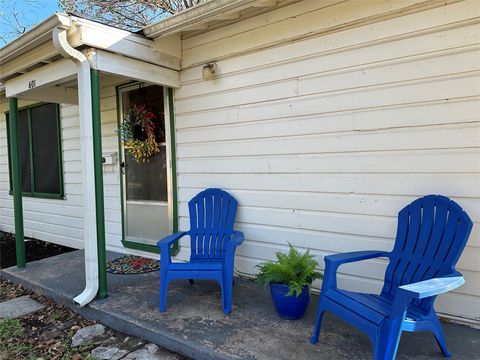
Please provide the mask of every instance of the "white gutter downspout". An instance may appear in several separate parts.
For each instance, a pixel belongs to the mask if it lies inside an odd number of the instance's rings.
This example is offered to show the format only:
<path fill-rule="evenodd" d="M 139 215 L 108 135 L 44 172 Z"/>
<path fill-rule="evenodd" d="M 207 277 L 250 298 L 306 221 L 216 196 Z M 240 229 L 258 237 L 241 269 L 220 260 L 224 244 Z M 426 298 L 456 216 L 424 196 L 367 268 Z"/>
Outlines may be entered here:
<path fill-rule="evenodd" d="M 79 110 L 80 134 L 82 158 L 82 179 L 84 222 L 84 237 L 85 269 L 86 285 L 84 291 L 73 300 L 80 306 L 86 305 L 96 297 L 99 287 L 98 259 L 97 248 L 96 217 L 95 182 L 94 165 L 93 136 L 92 102 L 91 91 L 90 65 L 86 57 L 82 53 L 70 46 L 67 40 L 67 31 L 56 27 L 52 32 L 52 36 L 54 45 L 61 55 L 75 62 L 77 67 Z"/>

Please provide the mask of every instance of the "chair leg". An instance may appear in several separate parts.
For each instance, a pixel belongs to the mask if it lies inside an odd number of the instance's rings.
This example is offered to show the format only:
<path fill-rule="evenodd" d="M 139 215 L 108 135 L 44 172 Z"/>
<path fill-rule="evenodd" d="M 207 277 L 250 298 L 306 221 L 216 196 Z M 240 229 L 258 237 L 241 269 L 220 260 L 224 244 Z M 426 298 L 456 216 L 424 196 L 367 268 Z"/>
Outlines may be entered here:
<path fill-rule="evenodd" d="M 314 333 L 310 340 L 311 345 L 312 344 L 316 344 L 318 341 L 320 334 L 321 326 L 325 310 L 320 306 L 318 307 L 316 321 Z"/>
<path fill-rule="evenodd" d="M 379 330 L 376 338 L 374 342 L 374 360 L 393 360 L 395 359 L 399 344 L 402 331 L 400 326 L 402 322 L 398 320 L 391 323 L 384 324 Z"/>
<path fill-rule="evenodd" d="M 438 345 L 440 348 L 442 352 L 445 357 L 450 357 L 451 355 L 447 348 L 443 331 L 442 327 L 439 320 L 438 319 L 438 318 L 435 313 L 432 317 L 432 325 L 433 323 L 432 331 L 434 335 Z"/>
<path fill-rule="evenodd" d="M 389 338 L 388 335 L 388 331 L 385 331 L 385 329 L 379 328 L 377 334 L 370 334 L 373 346 L 373 360 L 388 360 L 389 358 L 387 356 L 386 352 L 388 345 Z M 390 359 L 392 360 L 395 358 Z"/>
<path fill-rule="evenodd" d="M 161 271 L 160 282 L 160 303 L 159 310 L 160 312 L 164 312 L 166 311 L 166 307 L 167 295 L 168 287 L 167 272 L 163 273 Z"/>
<path fill-rule="evenodd" d="M 391 357 L 389 358 L 386 352 L 387 345 L 389 345 L 385 342 L 389 340 L 388 339 L 381 337 L 380 337 L 374 341 L 373 342 L 373 360 L 394 360 L 395 358 L 396 357 Z"/>
<path fill-rule="evenodd" d="M 226 315 L 230 314 L 231 310 L 232 302 L 233 280 L 233 274 L 228 274 L 230 273 L 226 271 L 225 270 L 223 274 L 222 295 L 222 300 L 223 304 L 224 312 Z"/>
<path fill-rule="evenodd" d="M 374 339 L 372 339 L 373 349 L 373 360 L 384 360 L 385 358 L 384 339 L 380 338 Z"/>

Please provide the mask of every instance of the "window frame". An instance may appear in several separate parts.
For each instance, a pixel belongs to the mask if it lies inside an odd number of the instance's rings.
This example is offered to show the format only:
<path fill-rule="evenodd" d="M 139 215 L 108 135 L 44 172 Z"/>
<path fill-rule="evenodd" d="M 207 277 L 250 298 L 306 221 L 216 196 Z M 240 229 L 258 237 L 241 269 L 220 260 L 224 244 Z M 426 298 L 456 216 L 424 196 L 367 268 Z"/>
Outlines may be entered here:
<path fill-rule="evenodd" d="M 41 102 L 31 105 L 29 105 L 18 108 L 18 112 L 26 110 L 27 114 L 27 121 L 29 141 L 29 147 L 31 175 L 31 192 L 26 192 L 22 191 L 22 196 L 28 197 L 52 199 L 65 199 L 64 186 L 63 156 L 62 143 L 62 135 L 60 109 L 60 104 Z M 51 104 L 55 105 L 55 109 L 57 130 L 57 150 L 59 166 L 59 193 L 47 193 L 35 191 L 35 180 L 34 153 L 32 137 L 33 138 L 31 122 L 31 109 L 41 106 Z M 9 195 L 13 195 L 11 159 L 10 128 L 9 111 L 5 111 L 6 128 L 8 161 L 9 179 Z"/>

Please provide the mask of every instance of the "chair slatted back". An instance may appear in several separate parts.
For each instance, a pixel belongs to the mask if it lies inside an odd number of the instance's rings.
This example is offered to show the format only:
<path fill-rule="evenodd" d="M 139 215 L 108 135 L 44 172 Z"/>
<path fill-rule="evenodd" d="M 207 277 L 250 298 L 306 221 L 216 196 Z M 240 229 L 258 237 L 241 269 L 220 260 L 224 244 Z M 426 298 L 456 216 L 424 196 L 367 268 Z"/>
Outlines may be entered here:
<path fill-rule="evenodd" d="M 383 294 L 394 295 L 398 286 L 430 279 L 451 273 L 455 270 L 455 266 L 466 244 L 473 225 L 471 220 L 458 204 L 446 197 L 437 195 L 428 195 L 414 201 L 399 212 L 396 239 L 390 262 L 386 270 L 384 286 L 382 292 Z M 414 304 L 427 312 L 433 304 L 434 297 L 420 301 L 415 301 Z"/>
<path fill-rule="evenodd" d="M 225 254 L 225 246 L 233 232 L 233 228 L 237 207 L 237 201 L 228 193 L 220 189 L 211 188 L 202 191 L 188 202 L 190 218 L 191 260 L 203 260 L 203 261 L 224 259 Z"/>

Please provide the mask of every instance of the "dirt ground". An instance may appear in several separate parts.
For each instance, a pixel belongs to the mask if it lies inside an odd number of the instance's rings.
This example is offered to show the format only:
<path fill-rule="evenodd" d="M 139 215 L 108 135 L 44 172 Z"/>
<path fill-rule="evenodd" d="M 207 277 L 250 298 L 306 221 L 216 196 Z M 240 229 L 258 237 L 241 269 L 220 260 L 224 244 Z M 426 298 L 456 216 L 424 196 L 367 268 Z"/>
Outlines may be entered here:
<path fill-rule="evenodd" d="M 39 260 L 48 257 L 56 255 L 75 250 L 71 248 L 34 239 L 26 239 L 25 244 L 25 254 L 27 262 Z M 0 268 L 7 268 L 16 265 L 16 260 L 15 239 L 14 235 L 9 233 L 0 231 Z"/>
<path fill-rule="evenodd" d="M 80 328 L 94 323 L 85 319 L 69 310 L 65 307 L 55 303 L 43 296 L 38 295 L 6 280 L 0 279 L 0 302 L 10 300 L 21 296 L 27 295 L 45 306 L 44 310 L 13 320 L 1 320 L 0 325 L 0 360 L 21 359 L 90 359 L 89 352 L 94 345 L 89 345 L 76 349 L 70 348 L 71 336 Z M 37 260 L 75 250 L 70 248 L 33 239 L 26 239 L 25 246 L 26 262 Z M 15 242 L 14 235 L 4 232 L 0 232 L 0 269 L 16 265 Z"/>
<path fill-rule="evenodd" d="M 26 295 L 45 306 L 43 310 L 12 320 L 0 320 L 0 359 L 4 360 L 25 359 L 59 359 L 70 360 L 91 359 L 89 353 L 95 344 L 87 344 L 78 348 L 70 348 L 71 339 L 76 330 L 94 323 L 79 316 L 62 305 L 53 302 L 43 296 L 34 293 L 8 281 L 0 279 L 0 302 Z"/>
<path fill-rule="evenodd" d="M 139 338 L 131 337 L 107 328 L 103 334 L 78 347 L 71 347 L 72 336 L 79 330 L 95 323 L 82 317 L 62 305 L 56 303 L 43 296 L 3 279 L 0 274 L 0 303 L 26 295 L 45 306 L 43 309 L 16 319 L 6 319 L 0 320 L 0 360 L 95 360 L 96 358 L 90 355 L 101 348 L 117 348 L 127 354 L 126 358 L 131 359 L 143 358 L 154 359 L 183 360 L 186 358 L 158 347 Z M 25 246 L 27 262 L 38 260 L 74 250 L 70 248 L 33 239 L 26 239 Z M 16 265 L 15 244 L 15 239 L 13 235 L 5 232 L 0 232 L 0 269 Z"/>

